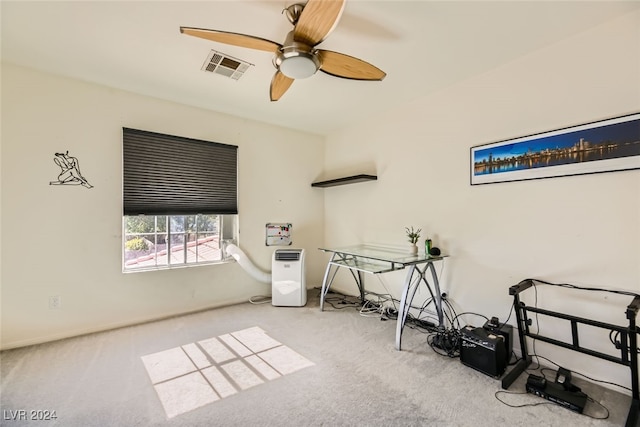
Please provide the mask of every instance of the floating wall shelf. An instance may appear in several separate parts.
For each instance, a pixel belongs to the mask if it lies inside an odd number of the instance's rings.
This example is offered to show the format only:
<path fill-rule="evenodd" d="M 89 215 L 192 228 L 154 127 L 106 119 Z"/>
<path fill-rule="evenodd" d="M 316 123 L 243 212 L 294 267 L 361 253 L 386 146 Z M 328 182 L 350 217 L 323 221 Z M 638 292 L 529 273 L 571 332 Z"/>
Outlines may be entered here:
<path fill-rule="evenodd" d="M 360 174 L 358 175 L 322 181 L 311 183 L 311 187 L 329 187 L 356 183 L 377 180 L 377 175 Z"/>

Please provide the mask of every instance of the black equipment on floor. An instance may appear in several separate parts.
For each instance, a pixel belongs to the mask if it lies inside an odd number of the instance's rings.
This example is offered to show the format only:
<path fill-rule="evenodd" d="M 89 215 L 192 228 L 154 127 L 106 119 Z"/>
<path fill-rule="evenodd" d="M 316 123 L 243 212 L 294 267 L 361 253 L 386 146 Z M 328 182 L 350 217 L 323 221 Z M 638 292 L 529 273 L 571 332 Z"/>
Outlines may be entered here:
<path fill-rule="evenodd" d="M 494 377 L 500 377 L 504 372 L 508 362 L 507 351 L 505 343 L 505 338 L 502 334 L 498 334 L 484 328 L 467 325 L 460 332 L 460 360 L 464 364 L 488 375 Z"/>
<path fill-rule="evenodd" d="M 482 328 L 477 328 L 468 325 L 461 330 L 460 349 L 460 358 L 462 363 L 493 377 L 499 377 L 503 374 L 510 359 L 513 343 L 513 326 L 505 324 L 501 325 L 497 317 L 492 317 L 491 320 L 487 321 Z"/>
<path fill-rule="evenodd" d="M 529 375 L 526 385 L 526 391 L 548 400 L 575 412 L 582 413 L 586 404 L 588 396 L 582 392 L 580 388 L 571 383 L 571 373 L 563 368 L 559 368 L 555 382 L 547 381 L 544 377 L 533 374 Z"/>
<path fill-rule="evenodd" d="M 507 389 L 532 362 L 532 357 L 528 352 L 526 336 L 541 341 L 629 367 L 631 375 L 631 403 L 625 426 L 635 427 L 640 411 L 640 385 L 638 361 L 638 335 L 640 331 L 636 323 L 636 318 L 640 308 L 640 295 L 628 293 L 634 297 L 631 302 L 626 308 L 626 317 L 628 321 L 628 326 L 623 326 L 596 321 L 567 314 L 529 306 L 520 301 L 519 294 L 535 285 L 534 281 L 543 284 L 552 284 L 547 282 L 531 279 L 527 279 L 509 288 L 509 295 L 513 296 L 513 306 L 515 310 L 519 340 L 522 357 L 513 368 L 502 378 L 502 388 Z M 620 350 L 620 357 L 614 356 L 584 347 L 579 340 L 579 325 L 586 325 L 618 333 L 620 337 L 620 344 L 615 346 Z M 544 315 L 570 322 L 572 339 L 570 343 L 542 335 L 538 332 L 530 331 L 530 326 L 532 319 L 528 317 L 529 312 L 539 315 Z M 586 289 L 605 292 L 605 289 Z M 572 288 L 582 289 L 573 285 Z"/>

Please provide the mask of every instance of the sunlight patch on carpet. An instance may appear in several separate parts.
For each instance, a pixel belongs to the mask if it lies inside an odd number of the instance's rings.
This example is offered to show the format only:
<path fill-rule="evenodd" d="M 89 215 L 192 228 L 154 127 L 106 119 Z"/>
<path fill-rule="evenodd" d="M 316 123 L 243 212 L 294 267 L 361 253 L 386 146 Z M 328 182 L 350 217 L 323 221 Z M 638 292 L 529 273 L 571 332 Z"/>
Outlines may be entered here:
<path fill-rule="evenodd" d="M 254 327 L 143 356 L 142 361 L 168 418 L 172 418 L 250 388 L 314 365 L 311 361 L 271 337 L 259 327 Z"/>

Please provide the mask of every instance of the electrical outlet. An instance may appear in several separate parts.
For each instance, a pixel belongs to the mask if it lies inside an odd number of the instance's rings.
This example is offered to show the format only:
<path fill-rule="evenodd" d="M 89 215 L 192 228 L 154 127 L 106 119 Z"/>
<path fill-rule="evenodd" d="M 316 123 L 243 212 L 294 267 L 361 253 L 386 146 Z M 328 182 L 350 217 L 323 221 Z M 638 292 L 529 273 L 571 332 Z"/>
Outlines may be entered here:
<path fill-rule="evenodd" d="M 50 296 L 49 299 L 49 308 L 52 309 L 60 309 L 61 307 L 61 297 L 59 296 Z"/>

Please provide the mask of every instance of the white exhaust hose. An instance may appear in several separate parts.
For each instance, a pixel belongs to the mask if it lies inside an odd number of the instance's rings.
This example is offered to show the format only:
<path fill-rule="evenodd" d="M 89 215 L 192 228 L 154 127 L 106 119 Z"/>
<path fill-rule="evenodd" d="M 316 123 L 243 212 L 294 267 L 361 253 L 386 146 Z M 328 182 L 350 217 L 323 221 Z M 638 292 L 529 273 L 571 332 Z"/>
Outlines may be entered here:
<path fill-rule="evenodd" d="M 233 244 L 227 244 L 225 249 L 227 254 L 231 255 L 245 271 L 255 279 L 263 283 L 271 284 L 272 279 L 271 274 L 263 271 L 256 267 L 243 251 L 237 246 Z"/>

